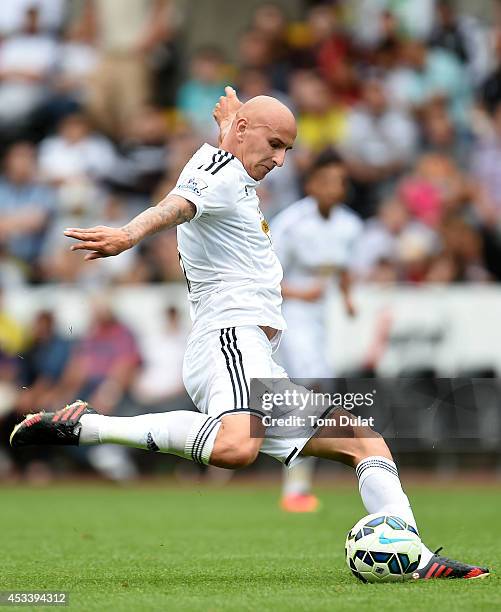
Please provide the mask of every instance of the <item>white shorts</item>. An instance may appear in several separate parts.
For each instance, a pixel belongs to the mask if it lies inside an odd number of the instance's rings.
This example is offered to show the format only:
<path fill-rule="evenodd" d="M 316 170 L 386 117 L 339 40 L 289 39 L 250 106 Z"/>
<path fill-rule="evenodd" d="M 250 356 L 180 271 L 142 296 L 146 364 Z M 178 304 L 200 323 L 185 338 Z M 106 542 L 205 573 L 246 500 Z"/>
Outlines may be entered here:
<path fill-rule="evenodd" d="M 187 391 L 198 410 L 203 413 L 216 418 L 234 414 L 253 414 L 261 417 L 265 415 L 260 406 L 250 405 L 250 382 L 252 378 L 267 379 L 288 378 L 286 371 L 272 359 L 272 345 L 263 330 L 258 326 L 242 326 L 212 331 L 189 340 L 183 364 L 183 381 Z M 261 452 L 274 457 L 289 467 L 300 459 L 298 455 L 315 432 L 315 428 L 305 427 L 303 431 L 298 432 L 298 437 L 266 436 L 261 447 Z"/>

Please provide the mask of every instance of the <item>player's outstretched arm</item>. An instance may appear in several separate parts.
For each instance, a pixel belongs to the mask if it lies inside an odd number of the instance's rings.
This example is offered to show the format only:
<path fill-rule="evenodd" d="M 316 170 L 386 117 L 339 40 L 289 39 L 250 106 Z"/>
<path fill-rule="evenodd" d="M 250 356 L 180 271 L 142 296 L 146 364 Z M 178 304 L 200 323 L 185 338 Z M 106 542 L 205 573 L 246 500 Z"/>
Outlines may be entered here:
<path fill-rule="evenodd" d="M 229 130 L 237 112 L 243 104 L 238 98 L 234 89 L 230 86 L 225 86 L 225 96 L 221 96 L 213 111 L 213 116 L 219 126 L 220 130 L 218 141 L 218 146 L 221 146 L 221 144 Z"/>
<path fill-rule="evenodd" d="M 147 236 L 162 230 L 171 228 L 191 220 L 197 211 L 193 203 L 177 195 L 168 195 L 164 200 L 142 212 L 126 225 L 120 228 L 115 228 L 104 226 L 99 226 L 85 229 L 79 228 L 69 228 L 63 233 L 69 237 L 74 238 L 81 241 L 71 247 L 71 251 L 82 250 L 91 251 L 85 256 L 85 260 L 92 260 L 116 255 L 134 246 Z"/>

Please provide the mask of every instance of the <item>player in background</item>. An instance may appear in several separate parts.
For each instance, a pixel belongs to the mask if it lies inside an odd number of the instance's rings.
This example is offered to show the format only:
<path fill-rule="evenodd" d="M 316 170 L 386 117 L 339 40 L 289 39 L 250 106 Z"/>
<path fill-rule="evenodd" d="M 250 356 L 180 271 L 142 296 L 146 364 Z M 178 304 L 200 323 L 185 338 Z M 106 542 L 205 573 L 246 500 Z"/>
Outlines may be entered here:
<path fill-rule="evenodd" d="M 282 339 L 279 351 L 280 361 L 291 378 L 300 380 L 305 386 L 318 392 L 333 392 L 332 383 L 334 372 L 328 357 L 327 305 L 326 294 L 334 279 L 338 280 L 339 288 L 346 312 L 350 317 L 355 314 L 350 291 L 350 262 L 353 249 L 363 230 L 363 225 L 358 216 L 343 203 L 346 193 L 347 174 L 343 162 L 333 150 L 327 150 L 315 160 L 304 181 L 306 197 L 291 205 L 275 217 L 271 225 L 274 248 L 284 269 L 284 279 L 282 283 L 282 295 L 284 300 L 282 311 L 287 324 L 287 332 Z M 318 499 L 311 491 L 315 459 L 305 459 L 289 469 L 284 468 L 281 507 L 289 512 L 314 512 L 318 507 Z"/>
<path fill-rule="evenodd" d="M 289 465 L 306 455 L 344 462 L 356 470 L 362 500 L 368 513 L 394 514 L 415 527 L 416 522 L 388 446 L 380 435 L 369 428 L 355 424 L 298 427 L 294 437 L 287 437 L 278 425 L 270 436 L 261 402 L 250 399 L 249 386 L 251 379 L 279 379 L 290 386 L 286 373 L 272 358 L 286 324 L 281 313 L 281 291 L 282 269 L 272 247 L 269 228 L 260 211 L 256 186 L 274 167 L 281 166 L 296 137 L 296 121 L 290 110 L 274 98 L 260 95 L 237 107 L 235 92 L 229 88 L 215 113 L 223 131 L 219 150 L 205 143 L 186 164 L 174 189 L 160 203 L 145 210 L 123 227 L 69 228 L 64 234 L 79 241 L 71 249 L 88 251 L 87 261 L 120 254 L 155 232 L 177 226 L 178 246 L 188 285 L 193 326 L 185 355 L 183 375 L 185 386 L 199 412 L 179 411 L 138 415 L 134 417 L 115 417 L 98 414 L 90 405 L 79 400 L 54 412 L 29 415 L 13 429 L 10 440 L 12 447 L 49 444 L 78 445 L 117 444 L 178 455 L 192 461 L 233 469 L 249 466 L 261 451 Z M 414 575 L 415 579 L 441 577 L 470 579 L 489 575 L 488 569 L 456 562 L 433 553 L 422 543 L 420 563 Z M 348 418 L 351 414 L 336 407 L 333 411 Z"/>

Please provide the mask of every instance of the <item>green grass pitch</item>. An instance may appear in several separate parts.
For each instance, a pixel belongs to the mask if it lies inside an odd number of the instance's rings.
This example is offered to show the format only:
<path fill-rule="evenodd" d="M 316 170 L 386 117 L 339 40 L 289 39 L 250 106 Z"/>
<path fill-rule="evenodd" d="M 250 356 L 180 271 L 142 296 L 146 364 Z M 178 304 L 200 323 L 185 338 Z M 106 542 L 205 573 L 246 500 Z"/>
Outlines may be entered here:
<path fill-rule="evenodd" d="M 407 487 L 425 540 L 432 547 L 444 546 L 443 554 L 473 562 L 485 562 L 495 573 L 483 581 L 434 581 L 381 585 L 364 585 L 353 578 L 344 563 L 344 538 L 349 528 L 364 514 L 355 486 L 341 485 L 319 490 L 323 507 L 316 515 L 286 515 L 277 508 L 278 488 L 253 484 L 233 484 L 225 488 L 140 486 L 122 488 L 94 485 L 57 486 L 41 489 L 13 487 L 0 488 L 0 590 L 62 590 L 70 592 L 69 609 L 87 611 L 127 610 L 136 611 L 176 610 L 183 611 L 347 611 L 473 611 L 501 609 L 501 581 L 496 570 L 501 566 L 500 533 L 501 490 L 478 487 L 467 488 Z"/>

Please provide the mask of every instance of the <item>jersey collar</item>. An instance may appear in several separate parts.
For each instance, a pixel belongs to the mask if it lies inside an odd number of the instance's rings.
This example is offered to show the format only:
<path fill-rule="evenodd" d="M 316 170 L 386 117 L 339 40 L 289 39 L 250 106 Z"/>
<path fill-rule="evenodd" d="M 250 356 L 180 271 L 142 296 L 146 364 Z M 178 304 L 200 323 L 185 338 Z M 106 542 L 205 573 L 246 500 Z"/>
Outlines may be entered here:
<path fill-rule="evenodd" d="M 234 156 L 230 163 L 230 165 L 240 172 L 244 177 L 245 181 L 248 186 L 257 187 L 260 183 L 260 181 L 257 181 L 250 176 L 245 169 L 242 163 L 238 158 Z M 226 150 L 221 148 L 217 148 L 205 142 L 204 147 L 210 148 L 214 152 L 221 151 L 226 152 Z"/>

